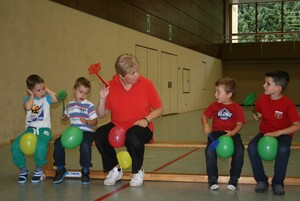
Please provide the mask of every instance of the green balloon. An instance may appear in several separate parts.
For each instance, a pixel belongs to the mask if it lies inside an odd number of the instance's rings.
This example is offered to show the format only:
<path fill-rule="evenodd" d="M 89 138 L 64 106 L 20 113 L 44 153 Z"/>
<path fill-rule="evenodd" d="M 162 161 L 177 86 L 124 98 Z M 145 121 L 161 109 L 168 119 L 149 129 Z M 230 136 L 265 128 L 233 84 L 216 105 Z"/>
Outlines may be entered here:
<path fill-rule="evenodd" d="M 261 158 L 266 161 L 271 161 L 275 159 L 277 154 L 278 144 L 278 142 L 276 138 L 271 136 L 263 136 L 259 141 L 257 146 L 258 150 L 258 153 Z"/>
<path fill-rule="evenodd" d="M 76 147 L 80 145 L 83 139 L 83 134 L 82 130 L 77 127 L 73 126 L 69 126 L 71 127 L 66 128 L 62 134 L 61 138 L 61 142 L 63 146 L 64 147 L 68 149 L 76 148 Z"/>
<path fill-rule="evenodd" d="M 232 138 L 228 136 L 224 135 L 218 138 L 219 142 L 219 144 L 216 149 L 216 152 L 219 157 L 223 158 L 227 158 L 231 157 L 234 151 L 234 144 Z"/>

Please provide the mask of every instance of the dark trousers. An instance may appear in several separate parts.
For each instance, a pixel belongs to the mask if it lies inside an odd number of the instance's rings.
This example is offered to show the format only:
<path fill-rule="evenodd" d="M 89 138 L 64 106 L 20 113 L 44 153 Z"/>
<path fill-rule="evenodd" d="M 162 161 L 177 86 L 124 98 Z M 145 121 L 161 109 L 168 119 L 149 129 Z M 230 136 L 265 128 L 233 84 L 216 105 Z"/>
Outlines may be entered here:
<path fill-rule="evenodd" d="M 230 174 L 230 178 L 229 183 L 232 184 L 237 185 L 239 177 L 240 177 L 242 169 L 244 162 L 244 146 L 241 139 L 240 134 L 237 134 L 232 137 L 234 144 L 234 151 L 232 156 Z M 212 141 L 208 138 L 208 140 L 207 145 L 205 150 L 206 164 L 206 169 L 208 177 L 208 181 L 210 185 L 211 184 L 218 183 L 218 172 L 217 159 L 217 155 L 216 150 L 209 150 L 209 145 L 210 145 Z M 227 133 L 222 131 L 211 132 L 212 137 L 215 139 Z"/>
<path fill-rule="evenodd" d="M 278 140 L 278 148 L 277 155 L 275 159 L 274 171 L 274 175 L 272 181 L 272 185 L 274 185 L 279 184 L 284 185 L 284 181 L 286 174 L 289 159 L 290 153 L 290 148 L 292 140 L 292 138 L 288 135 L 282 135 L 275 138 Z M 252 167 L 254 178 L 257 182 L 263 182 L 267 184 L 268 184 L 268 178 L 265 173 L 263 163 L 258 153 L 257 147 L 258 141 L 264 136 L 262 135 L 264 134 L 260 133 L 254 137 L 250 142 L 248 146 L 248 151 L 249 157 Z"/>
<path fill-rule="evenodd" d="M 137 173 L 141 168 L 143 164 L 145 147 L 144 144 L 149 143 L 152 138 L 153 134 L 151 130 L 147 127 L 145 128 L 138 126 L 133 126 L 126 131 L 125 145 L 132 159 L 132 173 Z M 119 164 L 117 158 L 115 148 L 111 146 L 108 140 L 109 131 L 115 126 L 112 122 L 102 126 L 97 129 L 94 135 L 95 144 L 102 157 L 103 168 L 104 172 L 108 172 L 112 169 Z"/>
<path fill-rule="evenodd" d="M 82 167 L 88 167 L 86 168 L 92 167 L 91 159 L 92 149 L 93 136 L 93 132 L 85 131 L 83 133 L 83 140 L 81 144 L 80 145 L 80 157 L 79 162 Z M 61 143 L 61 136 L 55 140 L 54 145 L 54 150 L 53 154 L 54 160 L 54 166 L 65 166 L 65 149 Z"/>

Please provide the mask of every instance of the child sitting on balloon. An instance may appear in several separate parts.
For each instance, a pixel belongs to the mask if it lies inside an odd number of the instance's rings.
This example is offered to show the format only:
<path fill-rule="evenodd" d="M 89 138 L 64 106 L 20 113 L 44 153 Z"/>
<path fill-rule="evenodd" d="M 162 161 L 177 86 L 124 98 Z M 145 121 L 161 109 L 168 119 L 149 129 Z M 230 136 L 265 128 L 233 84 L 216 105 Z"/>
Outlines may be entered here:
<path fill-rule="evenodd" d="M 217 80 L 215 84 L 215 92 L 216 102 L 214 102 L 204 111 L 201 119 L 204 131 L 209 137 L 205 151 L 206 163 L 206 169 L 208 176 L 209 189 L 216 190 L 219 188 L 218 179 L 217 156 L 222 157 L 229 157 L 232 155 L 230 174 L 230 178 L 227 186 L 228 190 L 235 190 L 237 186 L 239 177 L 240 177 L 244 161 L 244 146 L 239 133 L 241 130 L 245 121 L 244 115 L 241 106 L 234 102 L 233 100 L 237 91 L 236 81 L 228 77 Z M 211 143 L 215 144 L 216 139 L 220 141 L 218 147 L 212 147 Z M 228 155 L 227 152 L 226 146 L 232 146 L 228 147 L 233 151 Z M 234 143 L 226 145 L 226 138 L 229 138 L 229 140 Z M 208 120 L 212 118 L 212 128 L 209 127 Z M 225 139 L 225 143 L 220 140 Z M 219 152 L 215 150 L 221 150 Z"/>
<path fill-rule="evenodd" d="M 64 112 L 60 118 L 65 121 L 70 120 L 71 127 L 76 127 L 80 129 L 66 129 L 62 135 L 55 140 L 53 158 L 54 156 L 54 164 L 57 168 L 55 177 L 53 179 L 53 183 L 57 184 L 62 182 L 67 172 L 65 166 L 65 148 L 73 148 L 80 144 L 80 165 L 82 166 L 81 173 L 82 173 L 81 180 L 81 184 L 89 184 L 90 178 L 90 172 L 89 168 L 92 167 L 91 158 L 93 135 L 94 131 L 93 126 L 97 125 L 98 122 L 97 117 L 93 103 L 87 100 L 87 96 L 91 88 L 91 84 L 89 80 L 83 77 L 81 77 L 76 80 L 74 87 L 74 95 L 75 99 L 69 102 Z M 77 134 L 78 130 L 83 133 L 83 137 Z M 64 139 L 64 135 L 68 135 L 71 137 L 71 141 L 68 137 Z M 72 145 L 73 142 L 77 145 Z M 65 133 L 70 132 L 72 133 Z"/>
<path fill-rule="evenodd" d="M 39 75 L 33 74 L 26 79 L 27 90 L 28 96 L 25 97 L 24 102 L 24 107 L 26 114 L 25 126 L 26 130 L 20 135 L 15 139 L 11 147 L 12 156 L 14 164 L 19 168 L 20 174 L 17 182 L 21 184 L 26 183 L 29 171 L 26 166 L 26 159 L 25 155 L 34 154 L 34 159 L 36 163 L 36 168 L 34 172 L 33 176 L 31 180 L 32 183 L 38 183 L 42 180 L 44 175 L 43 171 L 43 167 L 47 162 L 46 157 L 48 149 L 48 144 L 52 137 L 51 129 L 50 112 L 50 104 L 57 102 L 56 94 L 46 86 L 44 80 Z M 30 139 L 34 139 L 33 141 Z"/>
<path fill-rule="evenodd" d="M 260 149 L 259 142 L 265 138 L 264 136 L 275 137 L 278 142 L 277 154 L 275 157 L 274 175 L 272 181 L 273 194 L 278 195 L 282 195 L 285 193 L 284 186 L 284 181 L 286 174 L 290 153 L 290 148 L 294 133 L 300 130 L 300 118 L 295 105 L 292 100 L 285 96 L 283 93 L 288 85 L 289 81 L 289 75 L 287 72 L 280 70 L 276 70 L 265 73 L 264 90 L 264 94 L 260 95 L 255 105 L 255 108 L 258 113 L 254 117 L 255 120 L 260 120 L 259 133 L 249 142 L 248 149 L 249 158 L 252 166 L 254 178 L 257 183 L 255 190 L 256 192 L 261 193 L 266 192 L 269 185 L 268 178 L 265 173 L 262 159 L 264 156 L 259 154 L 259 153 L 263 154 Z"/>

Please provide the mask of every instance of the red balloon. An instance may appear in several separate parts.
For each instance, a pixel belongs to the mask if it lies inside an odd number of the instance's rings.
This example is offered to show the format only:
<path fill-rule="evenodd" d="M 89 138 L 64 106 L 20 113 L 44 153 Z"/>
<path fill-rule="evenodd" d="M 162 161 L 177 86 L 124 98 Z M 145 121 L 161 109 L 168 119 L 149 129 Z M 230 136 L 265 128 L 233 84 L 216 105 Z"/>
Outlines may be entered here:
<path fill-rule="evenodd" d="M 125 145 L 125 142 L 126 132 L 124 128 L 120 126 L 116 126 L 112 128 L 109 133 L 108 138 L 109 143 L 114 147 L 117 148 L 121 147 Z"/>

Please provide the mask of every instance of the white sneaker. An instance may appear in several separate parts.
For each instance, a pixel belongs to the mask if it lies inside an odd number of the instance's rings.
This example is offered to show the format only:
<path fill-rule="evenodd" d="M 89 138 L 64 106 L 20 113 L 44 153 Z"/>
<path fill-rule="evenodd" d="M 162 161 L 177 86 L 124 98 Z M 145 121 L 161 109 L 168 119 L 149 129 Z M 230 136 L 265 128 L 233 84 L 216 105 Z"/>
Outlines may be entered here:
<path fill-rule="evenodd" d="M 210 186 L 210 190 L 215 190 L 219 189 L 219 185 L 217 184 L 213 184 Z"/>
<path fill-rule="evenodd" d="M 139 172 L 135 174 L 133 174 L 130 182 L 130 186 L 139 186 L 143 185 L 144 175 L 144 170 L 142 169 L 140 170 L 139 171 Z"/>
<path fill-rule="evenodd" d="M 123 172 L 121 168 L 115 167 L 109 172 L 109 173 L 106 177 L 106 179 L 104 181 L 104 185 L 109 186 L 114 185 L 117 181 L 121 179 L 123 175 Z"/>
<path fill-rule="evenodd" d="M 227 189 L 232 191 L 236 190 L 236 186 L 235 186 L 231 184 L 230 183 L 227 187 Z"/>

